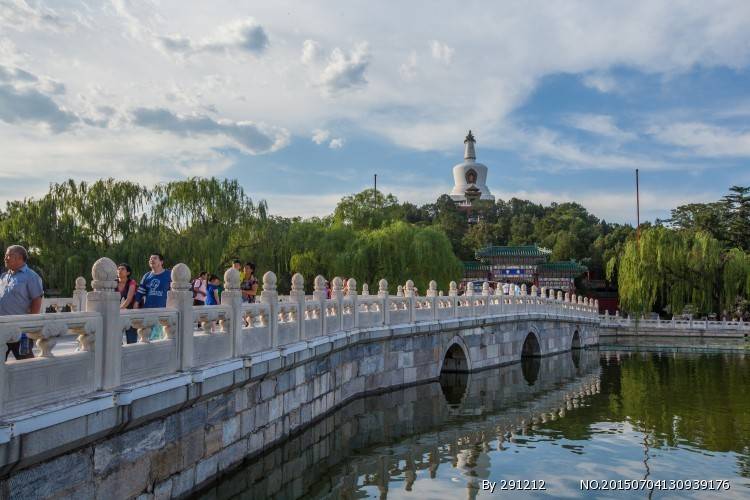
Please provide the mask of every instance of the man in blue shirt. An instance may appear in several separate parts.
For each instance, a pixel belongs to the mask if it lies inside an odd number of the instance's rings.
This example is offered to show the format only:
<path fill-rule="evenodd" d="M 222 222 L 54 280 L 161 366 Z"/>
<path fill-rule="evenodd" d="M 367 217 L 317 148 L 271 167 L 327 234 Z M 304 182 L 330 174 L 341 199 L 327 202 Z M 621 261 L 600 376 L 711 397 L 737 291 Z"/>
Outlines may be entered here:
<path fill-rule="evenodd" d="M 149 259 L 149 266 L 152 270 L 143 276 L 135 294 L 135 308 L 159 308 L 166 307 L 167 301 L 167 294 L 171 285 L 171 272 L 163 267 L 164 259 L 162 255 L 158 253 L 153 253 Z M 150 336 L 151 341 L 161 339 L 163 331 L 161 325 L 157 325 L 152 328 Z"/>
<path fill-rule="evenodd" d="M 38 314 L 41 310 L 43 291 L 41 278 L 27 265 L 28 253 L 24 247 L 17 245 L 7 247 L 4 258 L 4 264 L 7 270 L 0 277 L 0 315 Z M 29 346 L 21 346 L 21 342 L 9 342 L 6 354 L 6 360 L 9 353 L 13 352 L 15 359 L 34 357 Z M 22 338 L 24 343 L 29 342 L 27 338 Z"/>
<path fill-rule="evenodd" d="M 161 254 L 155 253 L 149 257 L 149 266 L 151 270 L 143 276 L 136 293 L 135 298 L 135 307 L 140 308 L 157 308 L 166 307 L 167 301 L 167 292 L 169 291 L 171 283 L 171 272 L 163 267 L 164 259 Z"/>

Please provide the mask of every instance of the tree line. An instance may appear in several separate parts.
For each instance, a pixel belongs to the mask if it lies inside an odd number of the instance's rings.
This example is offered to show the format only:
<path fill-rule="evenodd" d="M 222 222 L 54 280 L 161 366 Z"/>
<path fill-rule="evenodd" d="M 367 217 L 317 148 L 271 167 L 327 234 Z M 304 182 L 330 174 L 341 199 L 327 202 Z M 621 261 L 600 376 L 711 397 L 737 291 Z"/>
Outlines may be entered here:
<path fill-rule="evenodd" d="M 256 262 L 259 275 L 270 269 L 277 274 L 280 291 L 287 292 L 292 273 L 303 273 L 308 291 L 315 275 L 352 277 L 375 293 L 379 279 L 386 278 L 392 290 L 410 278 L 423 291 L 433 278 L 444 291 L 463 274 L 461 261 L 474 260 L 474 252 L 487 245 L 537 245 L 552 249 L 552 260 L 575 260 L 587 266 L 592 276 L 618 287 L 622 310 L 639 314 L 654 311 L 664 314 L 747 314 L 750 287 L 750 188 L 733 186 L 727 196 L 714 203 L 684 205 L 673 209 L 670 219 L 643 224 L 638 239 L 634 227 L 601 220 L 576 203 L 539 204 L 519 199 L 475 202 L 468 215 L 445 194 L 432 203 L 417 206 L 371 188 L 342 198 L 330 215 L 323 217 L 289 218 L 270 215 L 265 201 L 254 202 L 236 180 L 191 178 L 148 187 L 129 181 L 105 179 L 90 183 L 69 181 L 52 185 L 44 196 L 8 202 L 0 214 L 0 245 L 17 243 L 26 246 L 47 288 L 69 295 L 76 277 L 89 275 L 91 264 L 102 255 L 132 265 L 137 278 L 146 270 L 147 255 L 156 251 L 165 255 L 169 266 L 184 261 L 195 273 L 202 270 L 221 275 L 234 259 Z"/>
<path fill-rule="evenodd" d="M 648 225 L 641 231 L 640 238 L 629 238 L 620 254 L 608 263 L 609 278 L 616 276 L 621 306 L 625 310 L 636 314 L 655 312 L 666 315 L 690 314 L 701 317 L 714 314 L 720 317 L 748 318 L 750 311 L 750 211 L 750 187 L 733 186 L 721 200 L 710 203 L 693 203 L 677 207 L 671 211 L 671 219 L 657 220 L 653 226 Z"/>

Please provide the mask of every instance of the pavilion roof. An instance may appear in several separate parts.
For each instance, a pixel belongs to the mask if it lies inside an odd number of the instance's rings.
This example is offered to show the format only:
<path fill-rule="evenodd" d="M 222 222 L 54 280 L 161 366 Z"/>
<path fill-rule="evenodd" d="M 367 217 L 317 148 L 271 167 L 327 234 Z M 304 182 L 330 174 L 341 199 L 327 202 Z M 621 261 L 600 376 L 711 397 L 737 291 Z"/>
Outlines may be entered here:
<path fill-rule="evenodd" d="M 556 262 L 550 262 L 542 263 L 537 266 L 537 273 L 550 272 L 566 272 L 578 274 L 581 274 L 589 270 L 587 267 L 574 261 L 560 261 Z"/>
<path fill-rule="evenodd" d="M 518 257 L 546 257 L 551 254 L 551 250 L 539 247 L 536 245 L 526 245 L 522 246 L 489 246 L 479 250 L 475 253 L 477 258 L 501 256 Z"/>
<path fill-rule="evenodd" d="M 467 271 L 490 271 L 490 266 L 486 264 L 476 261 L 463 261 L 464 269 Z"/>

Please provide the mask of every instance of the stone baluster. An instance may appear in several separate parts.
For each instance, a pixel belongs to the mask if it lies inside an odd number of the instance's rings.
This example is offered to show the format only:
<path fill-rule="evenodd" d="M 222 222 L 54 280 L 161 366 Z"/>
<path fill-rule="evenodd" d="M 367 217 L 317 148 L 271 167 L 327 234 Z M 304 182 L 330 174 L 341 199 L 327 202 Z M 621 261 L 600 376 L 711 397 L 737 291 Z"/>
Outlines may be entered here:
<path fill-rule="evenodd" d="M 277 279 L 276 275 L 272 271 L 268 271 L 263 276 L 263 289 L 261 293 L 261 303 L 268 304 L 269 308 L 269 319 L 268 323 L 270 334 L 270 344 L 272 348 L 278 347 L 278 306 Z"/>
<path fill-rule="evenodd" d="M 538 294 L 538 290 L 536 286 L 537 285 L 532 285 L 531 290 L 531 296 L 535 298 L 536 298 Z"/>
<path fill-rule="evenodd" d="M 364 297 L 366 297 L 370 295 L 369 292 L 369 285 L 366 283 L 364 283 L 363 282 L 361 295 Z"/>
<path fill-rule="evenodd" d="M 452 317 L 456 318 L 457 314 L 457 305 L 458 299 L 457 301 L 458 294 L 457 285 L 455 281 L 449 281 L 449 288 L 448 295 L 451 299 L 452 303 Z"/>
<path fill-rule="evenodd" d="M 325 282 L 325 278 L 321 275 L 317 275 L 314 280 L 314 285 L 313 296 L 315 301 L 319 304 L 321 317 L 321 331 L 316 333 L 316 335 L 324 335 L 327 331 L 327 317 L 326 304 L 327 296 Z M 308 335 L 311 333 L 306 331 L 307 338 L 312 338 Z"/>
<path fill-rule="evenodd" d="M 97 260 L 92 267 L 92 292 L 87 294 L 86 311 L 99 313 L 102 318 L 102 329 L 95 334 L 94 346 L 95 366 L 94 370 L 95 386 L 106 390 L 119 386 L 121 382 L 121 374 L 123 331 L 120 319 L 120 294 L 116 291 L 117 281 L 117 267 L 111 259 L 104 257 Z"/>
<path fill-rule="evenodd" d="M 76 307 L 76 311 L 85 311 L 86 305 L 86 281 L 84 277 L 80 276 L 75 280 L 75 287 L 73 293 L 73 297 Z"/>
<path fill-rule="evenodd" d="M 521 287 L 521 296 L 526 296 L 527 294 L 527 288 L 525 282 Z"/>
<path fill-rule="evenodd" d="M 242 351 L 243 344 L 242 339 L 242 293 L 240 288 L 241 276 L 239 271 L 233 267 L 229 267 L 224 274 L 224 283 L 225 289 L 221 296 L 221 304 L 229 306 L 230 310 L 229 325 L 226 325 L 226 320 L 223 328 L 224 332 L 229 333 L 231 341 L 232 357 L 237 357 L 243 354 Z M 188 269 L 188 280 L 190 276 Z"/>
<path fill-rule="evenodd" d="M 485 281 L 482 286 L 482 296 L 490 296 L 491 294 L 491 289 L 490 291 L 489 283 Z"/>
<path fill-rule="evenodd" d="M 380 279 L 379 284 L 378 297 L 382 300 L 383 320 L 384 325 L 390 325 L 390 310 L 389 297 L 388 282 L 384 279 Z"/>
<path fill-rule="evenodd" d="M 347 282 L 347 296 L 351 299 L 352 305 L 352 314 L 354 315 L 353 320 L 354 328 L 358 328 L 359 326 L 358 296 L 357 289 L 357 283 L 354 278 L 350 278 Z"/>
<path fill-rule="evenodd" d="M 540 298 L 544 300 L 548 299 L 547 298 L 547 288 L 545 287 L 541 287 L 540 290 Z"/>
<path fill-rule="evenodd" d="M 403 287 L 402 285 L 398 285 L 397 287 L 397 291 L 396 296 L 399 297 L 405 297 Z"/>
<path fill-rule="evenodd" d="M 436 281 L 432 280 L 429 283 L 427 293 L 426 291 L 426 296 L 429 297 L 437 297 L 438 295 L 437 289 L 437 285 Z"/>
<path fill-rule="evenodd" d="M 344 295 L 343 286 L 343 282 L 342 278 L 337 276 L 333 278 L 332 283 L 332 289 L 331 298 L 336 301 L 336 308 L 338 312 L 337 321 L 337 326 L 336 331 L 341 331 L 343 328 L 343 304 L 342 304 Z"/>
<path fill-rule="evenodd" d="M 404 287 L 403 292 L 404 296 L 409 300 L 407 302 L 409 310 L 409 322 L 412 323 L 416 321 L 415 314 L 416 314 L 415 309 L 415 291 L 414 282 L 411 280 L 407 280 Z"/>
<path fill-rule="evenodd" d="M 305 302 L 304 279 L 303 275 L 299 273 L 295 273 L 291 279 L 290 302 L 296 305 L 297 309 L 297 321 L 298 325 L 297 330 L 297 341 L 308 338 L 305 329 Z"/>
<path fill-rule="evenodd" d="M 173 308 L 178 311 L 178 320 L 176 336 L 176 344 L 178 355 L 178 366 L 181 371 L 186 371 L 193 367 L 194 359 L 194 333 L 193 310 L 193 292 L 190 284 L 191 270 L 183 263 L 178 263 L 172 268 L 170 289 L 167 294 L 167 307 Z"/>

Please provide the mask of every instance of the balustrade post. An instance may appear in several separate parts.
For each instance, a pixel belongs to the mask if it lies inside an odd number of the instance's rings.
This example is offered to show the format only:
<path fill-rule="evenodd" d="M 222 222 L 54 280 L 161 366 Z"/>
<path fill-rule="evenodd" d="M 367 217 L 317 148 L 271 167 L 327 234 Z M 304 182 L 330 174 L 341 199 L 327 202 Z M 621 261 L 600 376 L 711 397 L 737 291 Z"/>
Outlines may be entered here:
<path fill-rule="evenodd" d="M 318 302 L 320 307 L 321 323 L 321 331 L 316 333 L 318 335 L 324 335 L 327 331 L 327 316 L 326 305 L 327 295 L 325 287 L 325 278 L 321 275 L 317 275 L 314 280 L 314 287 L 313 296 L 316 302 Z"/>
<path fill-rule="evenodd" d="M 379 284 L 378 297 L 382 300 L 383 316 L 383 325 L 390 325 L 390 312 L 389 295 L 388 284 L 385 279 L 380 279 Z"/>
<path fill-rule="evenodd" d="M 122 347 L 123 329 L 120 319 L 120 294 L 116 291 L 117 281 L 117 267 L 111 259 L 104 257 L 96 261 L 92 267 L 92 292 L 87 294 L 86 310 L 99 313 L 102 318 L 102 329 L 96 333 L 94 349 L 95 363 L 94 375 L 95 379 L 95 386 L 106 390 L 119 386 L 121 381 Z"/>
<path fill-rule="evenodd" d="M 435 280 L 431 280 L 428 285 L 428 289 L 426 292 L 426 297 L 428 297 L 430 301 L 432 311 L 431 312 L 432 319 L 433 321 L 438 319 L 437 304 L 438 291 L 437 290 L 437 284 Z"/>
<path fill-rule="evenodd" d="M 332 292 L 331 296 L 336 302 L 336 307 L 338 315 L 337 320 L 338 324 L 337 331 L 343 331 L 343 310 L 342 306 L 344 293 L 343 290 L 343 282 L 342 278 L 338 277 L 334 277 L 332 281 Z"/>
<path fill-rule="evenodd" d="M 237 357 L 241 355 L 243 346 L 242 337 L 242 293 L 240 289 L 241 276 L 239 271 L 232 266 L 224 272 L 225 289 L 222 293 L 221 298 L 221 304 L 230 306 L 230 323 L 231 357 Z"/>
<path fill-rule="evenodd" d="M 179 263 L 172 268 L 170 289 L 167 295 L 167 307 L 174 308 L 178 311 L 177 331 L 175 336 L 178 355 L 178 362 L 179 370 L 186 371 L 194 366 L 194 330 L 193 297 L 192 287 L 190 283 L 191 271 L 185 263 Z M 234 324 L 234 320 L 230 318 L 230 325 Z"/>
<path fill-rule="evenodd" d="M 355 278 L 350 278 L 347 282 L 347 296 L 350 297 L 352 304 L 353 323 L 355 328 L 359 328 L 359 316 L 357 294 L 357 284 Z"/>
<path fill-rule="evenodd" d="M 449 290 L 448 294 L 451 299 L 452 303 L 452 316 L 453 318 L 457 317 L 457 306 L 458 298 L 457 300 L 458 294 L 457 285 L 455 281 L 450 281 L 449 286 Z"/>
<path fill-rule="evenodd" d="M 272 348 L 278 347 L 278 297 L 276 285 L 277 285 L 277 277 L 272 271 L 268 271 L 263 276 L 263 290 L 261 293 L 261 303 L 268 304 L 270 319 L 269 317 L 270 344 Z"/>
<path fill-rule="evenodd" d="M 290 302 L 297 304 L 297 340 L 299 341 L 307 338 L 305 330 L 305 302 L 304 279 L 303 275 L 299 273 L 295 273 L 292 277 L 291 281 Z"/>
<path fill-rule="evenodd" d="M 407 280 L 407 281 L 403 290 L 404 296 L 408 299 L 409 317 L 409 323 L 413 323 L 416 321 L 415 314 L 415 297 L 414 284 L 412 280 Z"/>
<path fill-rule="evenodd" d="M 75 280 L 75 288 L 73 292 L 73 298 L 76 304 L 76 311 L 85 311 L 86 307 L 86 281 L 84 277 L 80 276 Z"/>

